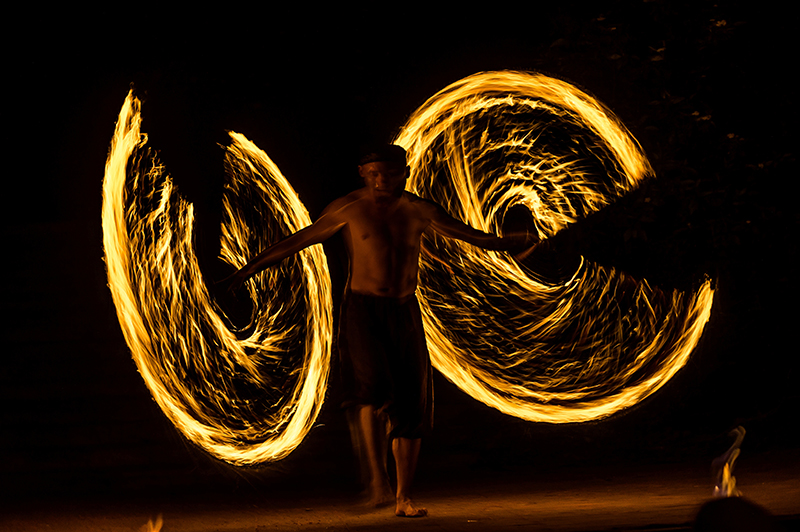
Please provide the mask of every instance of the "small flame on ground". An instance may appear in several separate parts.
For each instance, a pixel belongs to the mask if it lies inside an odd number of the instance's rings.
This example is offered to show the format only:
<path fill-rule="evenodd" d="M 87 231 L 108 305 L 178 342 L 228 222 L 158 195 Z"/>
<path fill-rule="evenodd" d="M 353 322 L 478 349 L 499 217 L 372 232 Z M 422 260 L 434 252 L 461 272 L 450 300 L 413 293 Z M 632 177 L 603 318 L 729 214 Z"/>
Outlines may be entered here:
<path fill-rule="evenodd" d="M 740 447 L 745 435 L 745 430 L 741 425 L 730 432 L 730 436 L 735 437 L 735 440 L 731 446 L 724 454 L 717 458 L 712 463 L 712 469 L 714 473 L 715 485 L 713 496 L 718 498 L 727 497 L 738 497 L 743 494 L 736 487 L 736 480 L 733 474 L 734 464 L 740 453 Z"/>
<path fill-rule="evenodd" d="M 140 528 L 140 532 L 160 532 L 162 527 L 163 523 L 162 515 L 159 514 L 154 523 L 152 520 L 148 520 L 148 522 Z"/>

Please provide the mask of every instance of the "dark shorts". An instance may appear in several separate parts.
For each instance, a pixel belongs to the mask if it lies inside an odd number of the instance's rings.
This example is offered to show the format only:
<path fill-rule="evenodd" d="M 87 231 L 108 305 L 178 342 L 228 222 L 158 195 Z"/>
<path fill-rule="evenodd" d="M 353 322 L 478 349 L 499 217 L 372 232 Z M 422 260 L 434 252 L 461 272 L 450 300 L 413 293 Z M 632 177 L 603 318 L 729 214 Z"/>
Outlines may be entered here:
<path fill-rule="evenodd" d="M 418 303 L 414 295 L 402 299 L 347 293 L 342 303 L 337 339 L 340 357 L 344 392 L 344 406 L 371 405 L 388 415 L 391 437 L 418 438 L 432 426 L 432 379 L 430 362 Z"/>

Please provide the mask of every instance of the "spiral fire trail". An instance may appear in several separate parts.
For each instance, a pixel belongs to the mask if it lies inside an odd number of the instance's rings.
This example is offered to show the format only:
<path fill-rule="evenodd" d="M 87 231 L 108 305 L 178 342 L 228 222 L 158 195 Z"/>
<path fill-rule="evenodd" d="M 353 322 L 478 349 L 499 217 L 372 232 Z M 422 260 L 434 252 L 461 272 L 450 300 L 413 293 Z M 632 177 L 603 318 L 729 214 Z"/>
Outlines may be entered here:
<path fill-rule="evenodd" d="M 122 329 L 143 379 L 162 410 L 186 437 L 219 458 L 241 466 L 283 458 L 304 439 L 319 412 L 327 384 L 332 330 L 330 281 L 322 246 L 312 247 L 254 277 L 246 286 L 254 309 L 248 326 L 236 330 L 208 293 L 193 250 L 193 207 L 179 196 L 141 131 L 140 101 L 130 93 L 122 107 L 106 165 L 103 208 L 104 243 L 109 283 Z M 420 264 L 419 292 L 433 364 L 470 395 L 506 413 L 533 421 L 574 422 L 601 418 L 632 405 L 656 391 L 685 364 L 710 315 L 713 293 L 707 281 L 696 293 L 664 293 L 617 271 L 584 261 L 566 277 L 552 279 L 517 264 L 507 254 L 477 249 L 461 242 L 426 236 Z M 505 215 L 519 205 L 531 212 L 540 236 L 546 239 L 626 193 L 652 172 L 637 143 L 608 109 L 569 84 L 533 73 L 496 72 L 473 75 L 439 92 L 413 114 L 395 141 L 408 149 L 412 175 L 408 188 L 445 206 L 452 215 L 484 231 L 501 233 Z M 223 199 L 222 259 L 238 268 L 271 243 L 310 224 L 307 212 L 284 177 L 264 152 L 238 133 L 231 133 L 232 143 L 226 150 L 227 182 Z"/>
<path fill-rule="evenodd" d="M 508 414 L 529 420 L 559 423 L 599 419 L 633 405 L 663 386 L 687 361 L 709 317 L 713 293 L 707 280 L 695 294 L 675 292 L 669 296 L 620 272 L 581 260 L 580 266 L 564 279 L 548 279 L 515 263 L 507 254 L 477 249 L 465 243 L 426 235 L 420 266 L 420 298 L 433 365 L 470 395 Z M 395 141 L 408 150 L 411 172 L 408 189 L 443 205 L 453 216 L 483 231 L 502 233 L 503 219 L 510 208 L 521 206 L 530 211 L 540 237 L 546 239 L 636 187 L 652 170 L 636 141 L 607 108 L 572 85 L 542 75 L 509 71 L 479 73 L 458 81 L 433 96 L 412 115 Z"/>
<path fill-rule="evenodd" d="M 187 438 L 222 460 L 242 466 L 283 458 L 301 442 L 319 412 L 327 385 L 332 329 L 330 279 L 321 246 L 314 246 L 251 280 L 246 286 L 254 308 L 249 325 L 235 331 L 207 291 L 193 248 L 193 208 L 176 191 L 153 152 L 145 148 L 147 137 L 141 133 L 140 101 L 130 92 L 121 110 L 106 165 L 103 208 L 104 247 L 109 283 L 125 337 L 140 372 L 159 407 Z M 222 258 L 238 268 L 265 246 L 311 223 L 307 212 L 271 159 L 243 136 L 234 133 L 226 154 L 228 180 L 223 199 Z"/>

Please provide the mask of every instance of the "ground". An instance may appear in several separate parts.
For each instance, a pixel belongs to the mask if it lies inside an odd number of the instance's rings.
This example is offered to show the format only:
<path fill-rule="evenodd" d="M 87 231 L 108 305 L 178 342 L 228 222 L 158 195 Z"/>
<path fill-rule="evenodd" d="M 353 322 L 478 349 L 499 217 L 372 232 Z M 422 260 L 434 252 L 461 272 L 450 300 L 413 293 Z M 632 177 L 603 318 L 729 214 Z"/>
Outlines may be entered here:
<path fill-rule="evenodd" d="M 572 468 L 522 480 L 518 472 L 467 472 L 459 478 L 432 478 L 418 489 L 418 498 L 432 511 L 429 517 L 411 521 L 394 517 L 390 508 L 371 510 L 360 506 L 354 494 L 326 484 L 304 492 L 298 488 L 269 492 L 252 489 L 237 493 L 223 492 L 140 494 L 125 501 L 101 495 L 71 501 L 68 497 L 47 504 L 27 502 L 7 509 L 0 520 L 0 529 L 21 532 L 136 531 L 162 514 L 164 532 L 265 532 L 271 530 L 390 530 L 483 531 L 487 530 L 588 531 L 689 530 L 701 505 L 710 499 L 713 487 L 706 462 L 640 466 L 625 465 Z M 737 478 L 744 497 L 770 511 L 787 531 L 800 530 L 800 463 L 795 452 L 771 453 L 745 460 Z"/>

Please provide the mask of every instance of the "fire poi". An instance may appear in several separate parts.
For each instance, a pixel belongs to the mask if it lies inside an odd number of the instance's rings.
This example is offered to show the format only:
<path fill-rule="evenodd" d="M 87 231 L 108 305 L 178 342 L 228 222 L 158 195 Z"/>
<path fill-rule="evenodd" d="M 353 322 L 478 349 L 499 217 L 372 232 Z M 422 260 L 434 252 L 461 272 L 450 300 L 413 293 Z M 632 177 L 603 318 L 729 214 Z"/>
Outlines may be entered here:
<path fill-rule="evenodd" d="M 241 466 L 285 458 L 309 432 L 322 404 L 328 380 L 332 335 L 331 283 L 322 246 L 313 246 L 254 277 L 245 287 L 254 309 L 247 325 L 237 329 L 208 292 L 193 247 L 193 206 L 180 197 L 142 130 L 141 102 L 130 92 L 122 106 L 106 164 L 103 209 L 104 246 L 109 283 L 122 329 L 141 375 L 160 408 L 186 437 L 219 459 Z M 507 414 L 535 422 L 566 423 L 600 419 L 631 406 L 655 392 L 685 365 L 710 315 L 714 293 L 708 280 L 695 292 L 665 292 L 617 271 L 581 258 L 575 270 L 554 279 L 518 263 L 505 253 L 478 249 L 458 241 L 426 237 L 420 263 L 419 296 L 433 366 L 471 396 Z M 502 71 L 475 74 L 452 84 L 429 99 L 409 119 L 394 142 L 407 149 L 411 168 L 408 189 L 443 205 L 451 214 L 476 228 L 501 234 L 508 209 L 524 207 L 531 213 L 538 235 L 545 240 L 631 191 L 654 173 L 638 143 L 608 108 L 571 84 L 535 73 Z M 307 211 L 287 180 L 266 153 L 239 133 L 231 133 L 231 144 L 225 149 L 226 183 L 223 200 L 221 259 L 237 269 L 267 245 L 312 223 Z"/>

